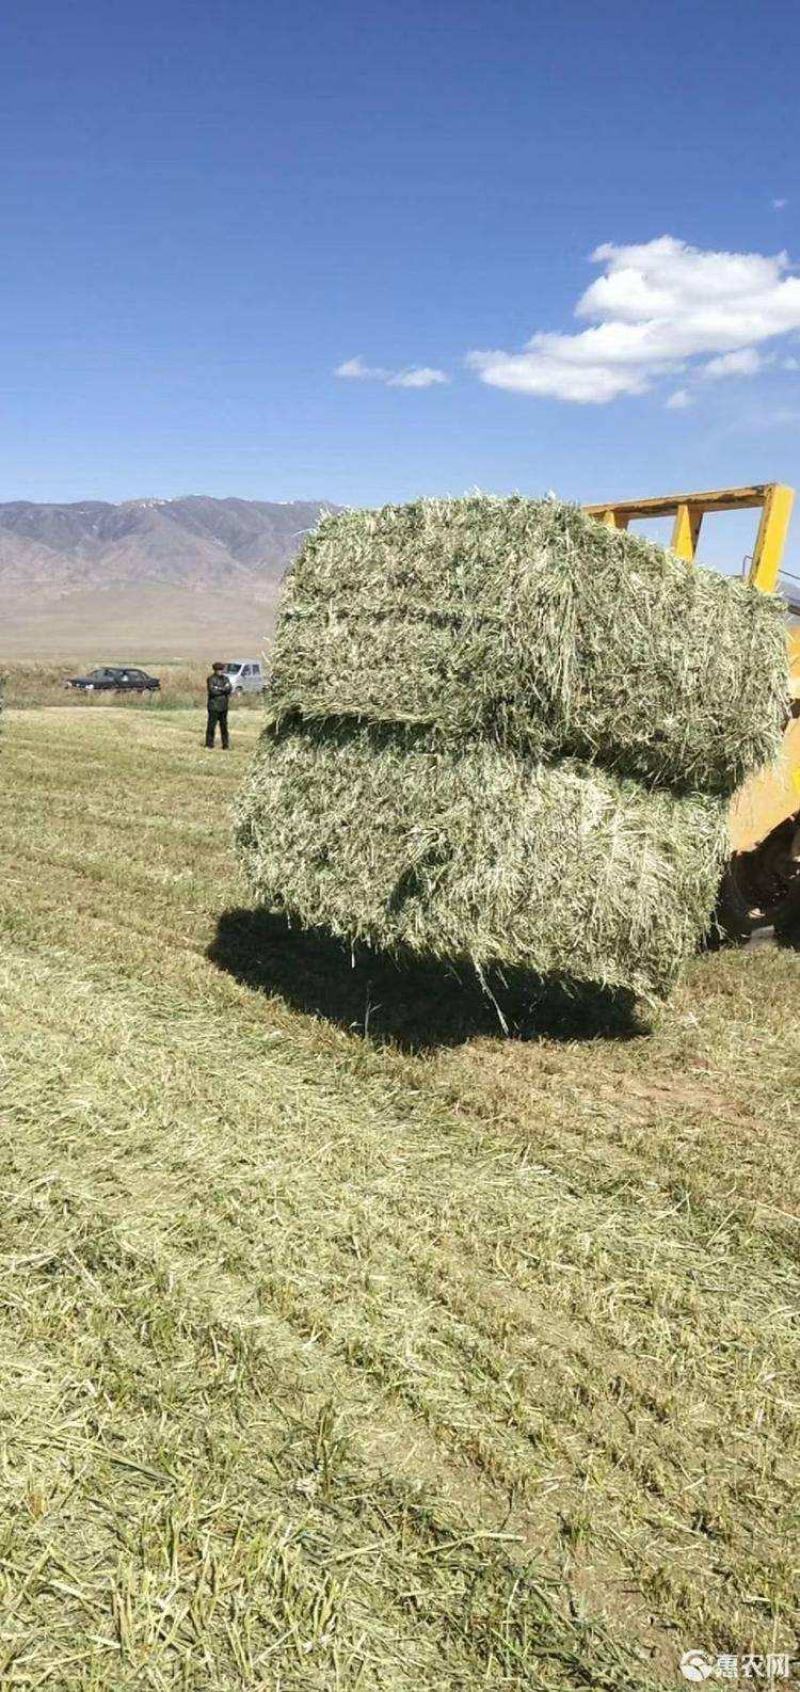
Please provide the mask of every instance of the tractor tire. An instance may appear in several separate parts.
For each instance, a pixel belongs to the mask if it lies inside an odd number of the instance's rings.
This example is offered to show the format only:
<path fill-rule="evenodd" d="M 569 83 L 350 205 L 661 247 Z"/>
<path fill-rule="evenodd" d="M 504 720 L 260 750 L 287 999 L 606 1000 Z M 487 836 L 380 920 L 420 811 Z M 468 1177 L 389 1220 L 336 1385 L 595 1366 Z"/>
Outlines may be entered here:
<path fill-rule="evenodd" d="M 756 929 L 770 927 L 779 938 L 800 931 L 800 811 L 780 824 L 752 851 L 733 854 L 726 867 L 719 893 L 715 922 L 723 938 L 734 942 L 746 940 Z"/>

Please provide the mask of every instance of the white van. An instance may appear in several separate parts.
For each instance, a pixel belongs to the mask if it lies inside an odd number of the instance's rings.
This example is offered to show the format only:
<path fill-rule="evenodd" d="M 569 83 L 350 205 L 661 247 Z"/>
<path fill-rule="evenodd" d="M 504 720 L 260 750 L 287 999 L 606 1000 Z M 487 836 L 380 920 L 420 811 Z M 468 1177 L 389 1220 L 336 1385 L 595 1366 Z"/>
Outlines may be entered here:
<path fill-rule="evenodd" d="M 248 693 L 261 693 L 264 688 L 264 679 L 261 662 L 257 660 L 242 660 L 225 663 L 224 670 L 231 680 L 233 694 Z"/>

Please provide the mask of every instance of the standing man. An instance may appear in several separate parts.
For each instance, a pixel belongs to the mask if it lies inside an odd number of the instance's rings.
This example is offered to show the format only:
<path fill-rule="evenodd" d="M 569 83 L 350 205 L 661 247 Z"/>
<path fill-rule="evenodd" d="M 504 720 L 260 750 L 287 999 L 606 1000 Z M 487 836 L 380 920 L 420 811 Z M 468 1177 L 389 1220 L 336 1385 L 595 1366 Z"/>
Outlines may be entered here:
<path fill-rule="evenodd" d="M 216 725 L 219 723 L 222 749 L 229 749 L 228 708 L 232 685 L 222 662 L 214 662 L 211 673 L 207 678 L 207 724 L 205 744 L 210 750 L 214 747 Z"/>

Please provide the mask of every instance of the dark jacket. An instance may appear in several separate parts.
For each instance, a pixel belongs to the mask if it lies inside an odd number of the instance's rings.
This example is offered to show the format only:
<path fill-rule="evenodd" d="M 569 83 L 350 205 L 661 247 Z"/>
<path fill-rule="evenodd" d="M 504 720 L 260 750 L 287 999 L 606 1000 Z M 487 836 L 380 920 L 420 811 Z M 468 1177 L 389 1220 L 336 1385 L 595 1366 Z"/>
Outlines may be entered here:
<path fill-rule="evenodd" d="M 218 717 L 227 711 L 232 687 L 230 679 L 227 674 L 220 672 L 212 672 L 207 678 L 208 711 Z"/>

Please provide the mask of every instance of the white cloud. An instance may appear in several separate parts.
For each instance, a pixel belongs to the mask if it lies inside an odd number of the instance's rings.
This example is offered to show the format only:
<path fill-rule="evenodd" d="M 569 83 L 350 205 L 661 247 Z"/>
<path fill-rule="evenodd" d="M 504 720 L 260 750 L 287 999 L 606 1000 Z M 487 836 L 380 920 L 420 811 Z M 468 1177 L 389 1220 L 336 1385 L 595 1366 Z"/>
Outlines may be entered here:
<path fill-rule="evenodd" d="M 795 356 L 789 356 L 782 361 L 782 368 L 788 371 L 797 371 L 800 367 L 800 362 Z"/>
<path fill-rule="evenodd" d="M 392 372 L 381 367 L 366 365 L 359 355 L 344 362 L 336 368 L 335 375 L 343 378 L 359 380 L 374 380 L 385 381 L 391 378 Z"/>
<path fill-rule="evenodd" d="M 788 199 L 784 197 L 778 197 L 772 199 L 771 203 L 774 210 L 782 210 L 788 205 Z"/>
<path fill-rule="evenodd" d="M 445 372 L 435 368 L 427 367 L 412 367 L 390 377 L 388 385 L 397 387 L 417 389 L 447 383 L 449 379 Z"/>
<path fill-rule="evenodd" d="M 667 409 L 677 410 L 689 408 L 693 403 L 691 396 L 684 387 L 673 392 L 667 399 L 665 403 Z"/>
<path fill-rule="evenodd" d="M 342 378 L 365 381 L 379 381 L 388 386 L 410 389 L 422 389 L 447 383 L 450 379 L 444 371 L 430 367 L 410 367 L 397 371 L 383 367 L 367 365 L 359 355 L 344 362 L 335 369 L 335 375 Z"/>
<path fill-rule="evenodd" d="M 756 374 L 762 369 L 765 361 L 755 348 L 745 348 L 740 350 L 717 356 L 706 363 L 702 370 L 703 376 L 710 379 L 720 379 L 734 376 L 748 376 Z"/>
<path fill-rule="evenodd" d="M 606 268 L 577 301 L 573 314 L 592 325 L 571 335 L 538 330 L 519 353 L 496 350 L 470 352 L 468 363 L 488 385 L 582 403 L 602 404 L 623 394 L 643 394 L 660 378 L 688 368 L 691 374 L 708 357 L 753 350 L 757 344 L 800 328 L 800 277 L 793 276 L 786 253 L 773 256 L 702 251 L 668 235 L 642 245 L 598 247 L 591 258 Z"/>

